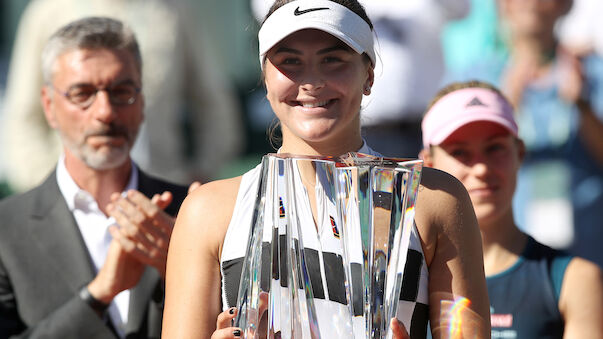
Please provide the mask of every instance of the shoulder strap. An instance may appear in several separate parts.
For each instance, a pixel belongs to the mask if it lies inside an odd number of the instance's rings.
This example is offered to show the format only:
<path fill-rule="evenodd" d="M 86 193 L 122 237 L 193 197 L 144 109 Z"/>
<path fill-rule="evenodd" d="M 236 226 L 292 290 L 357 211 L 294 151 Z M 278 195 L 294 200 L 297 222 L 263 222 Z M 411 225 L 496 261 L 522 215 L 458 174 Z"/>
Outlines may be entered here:
<path fill-rule="evenodd" d="M 555 298 L 557 303 L 559 302 L 561 288 L 565 272 L 569 263 L 573 258 L 573 257 L 562 252 L 561 255 L 557 255 L 550 258 L 549 264 L 549 268 L 550 278 L 554 291 Z"/>
<path fill-rule="evenodd" d="M 546 265 L 542 268 L 545 269 L 550 281 L 553 295 L 556 304 L 558 304 L 561 289 L 565 272 L 569 263 L 573 257 L 573 256 L 561 250 L 556 250 L 538 242 L 530 236 L 525 250 L 524 255 L 542 259 Z"/>

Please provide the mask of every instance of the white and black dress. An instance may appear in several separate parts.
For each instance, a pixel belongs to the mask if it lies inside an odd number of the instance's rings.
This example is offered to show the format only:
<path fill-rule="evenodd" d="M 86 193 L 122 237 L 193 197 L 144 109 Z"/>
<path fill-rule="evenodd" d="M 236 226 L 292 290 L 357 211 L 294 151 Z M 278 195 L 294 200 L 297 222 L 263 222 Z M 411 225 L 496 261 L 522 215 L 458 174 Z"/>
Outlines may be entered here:
<path fill-rule="evenodd" d="M 243 175 L 239 189 L 233 214 L 224 241 L 221 257 L 222 291 L 222 302 L 224 310 L 236 305 L 238 290 L 254 207 L 257 193 L 260 174 L 260 165 Z M 338 241 L 336 231 L 326 228 L 320 231 L 320 244 L 304 243 L 305 253 L 309 268 L 316 309 L 319 317 L 323 314 L 327 316 L 336 312 L 338 308 L 346 307 L 343 270 L 341 268 L 341 253 L 337 246 L 330 245 Z M 416 226 L 413 225 L 398 308 L 397 317 L 409 330 L 412 338 L 422 338 L 426 337 L 427 322 L 429 317 L 428 304 L 428 271 Z M 364 145 L 360 152 L 375 155 L 379 155 Z M 304 232 L 316 232 L 315 228 L 307 227 Z M 323 265 L 311 265 L 312 261 Z M 301 219 L 304 213 L 298 211 Z M 312 218 L 311 214 L 305 217 Z M 306 237 L 309 239 L 318 237 Z M 354 304 L 354 310 L 358 309 Z"/>

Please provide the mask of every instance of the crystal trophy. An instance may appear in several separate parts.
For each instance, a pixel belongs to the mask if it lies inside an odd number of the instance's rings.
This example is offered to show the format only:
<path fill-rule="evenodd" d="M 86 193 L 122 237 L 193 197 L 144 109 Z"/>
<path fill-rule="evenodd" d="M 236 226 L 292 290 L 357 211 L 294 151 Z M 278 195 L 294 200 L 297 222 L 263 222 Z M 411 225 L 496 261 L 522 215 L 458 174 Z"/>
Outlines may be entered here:
<path fill-rule="evenodd" d="M 389 323 L 396 315 L 403 275 L 414 217 L 414 209 L 422 168 L 422 161 L 375 157 L 359 153 L 349 153 L 339 157 L 320 157 L 285 154 L 269 154 L 263 157 L 257 194 L 237 300 L 238 313 L 234 325 L 242 328 L 244 338 L 391 338 Z"/>

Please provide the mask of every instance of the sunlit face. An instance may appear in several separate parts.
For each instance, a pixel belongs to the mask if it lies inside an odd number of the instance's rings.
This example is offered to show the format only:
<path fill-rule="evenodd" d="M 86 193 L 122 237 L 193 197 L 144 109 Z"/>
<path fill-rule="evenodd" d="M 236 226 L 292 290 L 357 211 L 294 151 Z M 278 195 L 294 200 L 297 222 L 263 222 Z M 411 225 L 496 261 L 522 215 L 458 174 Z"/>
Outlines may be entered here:
<path fill-rule="evenodd" d="M 519 168 L 523 152 L 521 143 L 502 126 L 491 122 L 474 122 L 460 128 L 440 145 L 431 147 L 431 165 L 436 168 L 448 172 L 462 182 L 470 195 L 479 223 L 486 224 L 498 220 L 506 213 L 511 212 L 511 203 L 515 188 L 517 172 Z"/>
<path fill-rule="evenodd" d="M 127 105 L 117 105 L 110 103 L 107 91 L 96 92 L 96 97 L 89 107 L 83 108 L 71 102 L 60 93 L 75 88 L 92 85 L 97 88 L 118 88 L 127 84 L 134 84 L 140 88 L 140 75 L 133 57 L 129 52 L 103 49 L 86 50 L 79 49 L 64 53 L 57 58 L 52 81 L 53 89 L 48 86 L 43 89 L 43 101 L 46 117 L 50 125 L 59 132 L 64 146 L 66 161 L 80 161 L 92 168 L 101 170 L 115 168 L 125 163 L 129 158 L 129 152 L 134 143 L 139 127 L 143 119 L 143 102 L 142 95 L 138 93 L 134 103 Z"/>
<path fill-rule="evenodd" d="M 281 123 L 284 142 L 291 139 L 302 140 L 307 143 L 318 143 L 327 141 L 332 143 L 343 141 L 353 135 L 359 135 L 360 124 L 359 117 L 360 106 L 363 93 L 373 82 L 373 70 L 369 62 L 338 39 L 327 33 L 317 30 L 303 30 L 292 34 L 272 48 L 267 54 L 265 65 L 265 80 L 268 100 Z"/>

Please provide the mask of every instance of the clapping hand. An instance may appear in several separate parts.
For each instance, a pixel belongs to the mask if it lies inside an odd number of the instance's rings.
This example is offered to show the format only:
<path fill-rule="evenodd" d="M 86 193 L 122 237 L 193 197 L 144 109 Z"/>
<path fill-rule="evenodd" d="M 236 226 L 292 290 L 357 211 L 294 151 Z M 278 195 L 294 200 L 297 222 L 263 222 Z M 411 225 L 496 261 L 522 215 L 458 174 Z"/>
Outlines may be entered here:
<path fill-rule="evenodd" d="M 175 220 L 163 210 L 172 202 L 172 194 L 168 192 L 157 194 L 150 199 L 140 192 L 135 190 L 129 190 L 124 196 L 115 192 L 111 197 L 111 203 L 107 206 L 108 214 L 115 218 L 118 227 L 111 227 L 110 231 L 113 238 L 117 240 L 125 251 L 142 263 L 156 268 L 162 277 L 165 277 L 165 271 L 168 246 Z"/>

